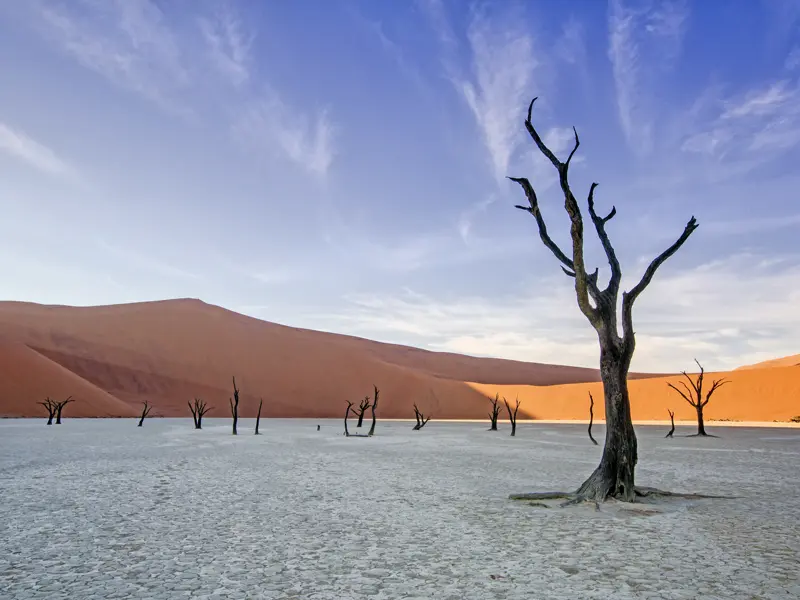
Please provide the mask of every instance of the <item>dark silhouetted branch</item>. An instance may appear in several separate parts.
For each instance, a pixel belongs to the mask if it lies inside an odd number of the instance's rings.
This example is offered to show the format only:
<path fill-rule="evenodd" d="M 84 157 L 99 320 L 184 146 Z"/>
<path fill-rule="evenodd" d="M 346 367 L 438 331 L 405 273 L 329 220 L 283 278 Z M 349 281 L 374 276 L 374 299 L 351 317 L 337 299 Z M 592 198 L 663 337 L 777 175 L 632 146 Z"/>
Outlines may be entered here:
<path fill-rule="evenodd" d="M 588 435 L 593 444 L 597 446 L 597 442 L 592 434 L 593 416 L 593 411 L 594 401 L 591 392 L 589 392 L 590 402 L 589 413 L 590 411 L 590 419 L 588 427 Z"/>
<path fill-rule="evenodd" d="M 237 435 L 238 414 L 239 398 L 239 390 L 236 385 L 235 376 L 233 377 L 234 399 L 229 398 L 230 407 L 232 416 L 232 434 Z"/>
<path fill-rule="evenodd" d="M 255 427 L 255 435 L 259 435 L 259 430 L 260 416 L 263 403 L 263 398 L 260 400 Z"/>
<path fill-rule="evenodd" d="M 142 413 L 140 419 L 138 423 L 138 427 L 142 427 L 145 419 L 151 411 L 152 407 L 147 401 L 143 401 L 143 408 Z"/>
<path fill-rule="evenodd" d="M 503 400 L 507 410 L 512 429 L 510 434 L 513 438 L 516 432 L 517 414 L 520 404 L 518 397 L 516 399 L 516 404 L 513 412 L 508 402 L 504 396 Z"/>

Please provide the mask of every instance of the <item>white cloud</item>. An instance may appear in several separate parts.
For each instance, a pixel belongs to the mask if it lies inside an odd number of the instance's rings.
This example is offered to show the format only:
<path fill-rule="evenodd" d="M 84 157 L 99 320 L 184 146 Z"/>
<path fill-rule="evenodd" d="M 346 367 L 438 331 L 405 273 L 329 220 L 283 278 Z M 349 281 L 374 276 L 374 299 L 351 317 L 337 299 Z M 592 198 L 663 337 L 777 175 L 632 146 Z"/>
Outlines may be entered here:
<path fill-rule="evenodd" d="M 742 254 L 679 272 L 663 267 L 636 305 L 634 318 L 637 334 L 637 349 L 633 367 L 636 371 L 677 371 L 688 367 L 695 356 L 710 369 L 732 368 L 767 355 L 778 356 L 796 353 L 800 322 L 796 307 L 800 301 L 800 256 L 773 258 Z M 539 362 L 596 366 L 599 355 L 595 333 L 577 308 L 569 278 L 550 276 L 538 280 L 535 290 L 508 296 L 436 299 L 406 290 L 404 294 L 351 296 L 351 307 L 337 318 L 355 333 L 386 339 L 409 335 L 415 342 L 432 349 Z M 640 268 L 624 281 L 624 287 L 630 287 L 641 275 Z"/>
<path fill-rule="evenodd" d="M 176 97 L 177 92 L 187 87 L 191 79 L 176 37 L 166 23 L 163 14 L 156 4 L 147 0 L 111 0 L 104 2 L 92 0 L 57 5 L 50 3 L 38 4 L 43 29 L 47 38 L 85 67 L 98 73 L 117 86 L 136 93 L 170 111 L 187 116 L 188 110 Z"/>
<path fill-rule="evenodd" d="M 623 0 L 609 0 L 609 55 L 612 65 L 617 101 L 618 114 L 623 132 L 632 148 L 643 155 L 649 153 L 653 147 L 653 133 L 655 118 L 651 106 L 651 89 L 657 81 L 658 72 L 670 66 L 679 53 L 688 18 L 688 8 L 685 2 L 677 0 L 650 1 L 640 2 L 634 7 Z"/>
<path fill-rule="evenodd" d="M 561 35 L 556 43 L 555 49 L 556 55 L 568 64 L 575 66 L 583 65 L 586 57 L 586 48 L 584 38 L 585 33 L 583 24 L 572 16 L 563 26 Z"/>
<path fill-rule="evenodd" d="M 55 152 L 46 146 L 34 140 L 21 131 L 14 129 L 0 121 L 0 151 L 26 163 L 46 173 L 71 179 L 76 176 L 75 170 L 68 164 L 57 156 Z"/>
<path fill-rule="evenodd" d="M 509 18 L 507 22 L 494 22 L 483 16 L 475 14 L 468 30 L 468 37 L 472 54 L 474 80 L 457 82 L 473 114 L 481 131 L 490 157 L 493 173 L 499 182 L 508 175 L 509 161 L 523 138 L 520 134 L 525 109 L 534 86 L 534 78 L 539 64 L 533 53 L 533 42 L 526 29 L 516 21 Z"/>
<path fill-rule="evenodd" d="M 232 11 L 227 9 L 224 5 L 220 5 L 216 18 L 199 17 L 199 26 L 203 36 L 207 43 L 212 64 L 235 86 L 240 86 L 247 82 L 250 76 L 249 68 L 250 56 L 250 49 L 254 41 L 255 35 L 243 32 L 244 26 Z"/>
<path fill-rule="evenodd" d="M 459 234 L 464 242 L 468 244 L 471 234 L 474 220 L 487 210 L 493 204 L 497 201 L 497 196 L 493 194 L 486 199 L 474 203 L 462 213 L 458 220 L 457 227 Z"/>
<path fill-rule="evenodd" d="M 314 175 L 322 177 L 326 175 L 333 161 L 335 154 L 334 141 L 338 128 L 330 121 L 327 110 L 319 111 L 314 120 L 293 110 L 283 102 L 274 91 L 268 89 L 263 92 L 262 98 L 243 111 L 234 122 L 232 129 L 234 136 L 248 146 L 272 153 L 279 150 L 290 159 Z"/>

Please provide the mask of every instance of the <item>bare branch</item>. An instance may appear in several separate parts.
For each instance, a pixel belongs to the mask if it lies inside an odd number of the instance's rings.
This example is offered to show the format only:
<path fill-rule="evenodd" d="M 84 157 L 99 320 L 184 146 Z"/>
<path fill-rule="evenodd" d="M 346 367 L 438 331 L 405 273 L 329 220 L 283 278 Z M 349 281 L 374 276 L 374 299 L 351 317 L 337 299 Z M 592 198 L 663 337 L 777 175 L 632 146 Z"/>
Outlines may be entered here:
<path fill-rule="evenodd" d="M 678 250 L 686 241 L 692 233 L 698 226 L 696 219 L 693 215 L 686 225 L 684 230 L 678 239 L 668 248 L 653 260 L 647 268 L 640 281 L 628 292 L 623 292 L 622 311 L 622 315 L 623 325 L 626 347 L 629 353 L 633 352 L 634 334 L 632 320 L 632 310 L 634 302 L 642 292 L 650 283 L 658 268 Z"/>
<path fill-rule="evenodd" d="M 616 255 L 616 253 L 605 229 L 605 224 L 616 215 L 616 208 L 612 207 L 610 213 L 604 218 L 599 217 L 596 212 L 594 202 L 594 193 L 597 183 L 592 183 L 588 197 L 588 201 L 589 213 L 608 260 L 611 271 L 611 276 L 606 291 L 612 295 L 613 302 L 616 307 L 616 300 L 622 275 L 620 263 Z"/>
<path fill-rule="evenodd" d="M 668 386 L 678 392 L 688 403 L 694 407 L 696 407 L 696 405 L 694 401 L 681 390 L 671 383 L 667 383 Z"/>
<path fill-rule="evenodd" d="M 707 393 L 705 401 L 702 402 L 702 407 L 705 407 L 709 401 L 713 393 L 720 387 L 730 382 L 731 381 L 723 379 L 713 381 L 711 387 Z"/>

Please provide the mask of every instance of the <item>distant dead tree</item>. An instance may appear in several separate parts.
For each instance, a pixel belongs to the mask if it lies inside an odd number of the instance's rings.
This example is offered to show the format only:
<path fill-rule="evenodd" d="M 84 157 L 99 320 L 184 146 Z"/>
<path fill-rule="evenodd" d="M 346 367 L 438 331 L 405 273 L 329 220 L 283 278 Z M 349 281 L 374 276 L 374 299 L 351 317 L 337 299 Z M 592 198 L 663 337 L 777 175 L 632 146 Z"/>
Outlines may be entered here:
<path fill-rule="evenodd" d="M 588 427 L 588 436 L 595 446 L 598 444 L 594 438 L 592 434 L 593 416 L 593 409 L 594 401 L 591 392 L 589 392 L 590 402 L 589 413 L 590 411 L 590 419 Z"/>
<path fill-rule="evenodd" d="M 675 431 L 674 414 L 674 412 L 669 409 L 667 409 L 670 416 L 671 422 L 671 427 L 670 431 L 666 434 L 665 438 L 672 438 Z"/>
<path fill-rule="evenodd" d="M 230 405 L 232 417 L 232 434 L 237 435 L 238 412 L 239 398 L 239 390 L 236 386 L 235 379 L 235 375 L 233 378 L 234 399 L 229 398 Z"/>
<path fill-rule="evenodd" d="M 262 407 L 263 402 L 263 398 L 260 399 L 260 400 L 255 427 L 255 435 L 259 435 L 259 431 L 260 415 Z"/>
<path fill-rule="evenodd" d="M 717 437 L 706 433 L 704 426 L 703 410 L 716 390 L 723 385 L 730 382 L 723 378 L 713 381 L 704 400 L 703 395 L 704 369 L 695 358 L 696 363 L 701 370 L 695 382 L 684 370 L 681 374 L 690 382 L 691 390 L 682 380 L 680 383 L 684 389 L 682 390 L 670 383 L 666 384 L 671 388 L 677 392 L 696 410 L 698 425 L 698 430 L 696 436 L 704 436 Z"/>
<path fill-rule="evenodd" d="M 348 430 L 348 425 L 347 421 L 351 410 L 356 414 L 356 412 L 353 408 L 354 404 L 347 400 L 348 405 L 346 410 L 344 423 L 345 429 L 345 436 L 350 437 L 372 437 L 374 434 L 376 426 L 376 415 L 375 411 L 377 407 L 379 396 L 379 389 L 373 384 L 374 392 L 374 397 L 372 401 L 368 403 L 371 409 L 372 422 L 370 430 L 367 434 L 357 434 L 359 433 L 350 434 Z M 364 399 L 369 402 L 369 395 Z M 364 403 L 362 400 L 362 406 Z"/>
<path fill-rule="evenodd" d="M 345 401 L 347 402 L 347 406 L 344 421 L 344 435 L 349 437 L 350 435 L 348 428 L 348 420 L 349 414 L 353 406 L 353 402 L 349 401 Z"/>
<path fill-rule="evenodd" d="M 62 411 L 66 405 L 71 402 L 75 402 L 71 395 L 69 397 L 62 401 L 56 403 L 56 420 L 55 424 L 61 424 L 62 415 Z"/>
<path fill-rule="evenodd" d="M 372 422 L 371 427 L 368 433 L 368 436 L 373 436 L 375 431 L 376 425 L 376 414 L 375 412 L 377 408 L 379 396 L 379 389 L 374 384 L 374 397 L 371 403 L 371 410 Z"/>
<path fill-rule="evenodd" d="M 202 419 L 205 414 L 210 411 L 214 407 L 207 407 L 206 402 L 199 398 L 195 398 L 193 403 L 188 403 L 191 412 L 193 417 L 195 429 L 202 429 Z"/>
<path fill-rule="evenodd" d="M 588 213 L 610 266 L 610 279 L 607 287 L 601 289 L 598 279 L 599 270 L 588 272 L 584 255 L 584 218 L 577 200 L 571 189 L 568 174 L 571 161 L 581 143 L 574 127 L 574 145 L 565 162 L 561 161 L 545 143 L 532 123 L 531 114 L 536 97 L 529 106 L 524 124 L 535 145 L 557 171 L 565 208 L 570 220 L 571 256 L 565 253 L 550 236 L 539 206 L 539 200 L 532 184 L 525 177 L 510 177 L 522 189 L 528 202 L 527 206 L 517 205 L 516 208 L 526 211 L 535 219 L 541 241 L 556 258 L 565 274 L 573 280 L 578 307 L 596 332 L 600 348 L 600 371 L 605 400 L 606 436 L 600 464 L 575 493 L 511 495 L 512 498 L 527 499 L 549 497 L 567 498 L 571 502 L 589 501 L 602 502 L 610 498 L 633 502 L 637 496 L 655 494 L 655 490 L 636 488 L 634 473 L 638 458 L 637 440 L 632 421 L 627 378 L 635 347 L 635 335 L 632 315 L 635 301 L 651 282 L 658 268 L 679 250 L 698 226 L 696 219 L 692 217 L 677 240 L 650 263 L 639 282 L 630 291 L 622 293 L 620 316 L 622 333 L 617 326 L 622 269 L 606 230 L 606 225 L 617 213 L 615 206 L 604 217 L 595 212 L 594 195 L 597 183 L 591 184 L 588 196 Z"/>
<path fill-rule="evenodd" d="M 499 392 L 494 399 L 488 398 L 492 405 L 492 409 L 489 415 L 491 425 L 489 431 L 498 431 L 497 424 L 498 416 L 501 409 L 499 405 Z"/>
<path fill-rule="evenodd" d="M 517 419 L 517 414 L 520 404 L 518 397 L 516 399 L 516 404 L 513 412 L 508 402 L 504 397 L 503 399 L 509 415 L 509 418 L 512 428 L 510 436 L 515 436 L 516 427 Z"/>
<path fill-rule="evenodd" d="M 425 418 L 424 414 L 420 411 L 415 402 L 413 406 L 415 413 L 416 423 L 412 430 L 420 430 L 430 420 L 430 416 Z"/>
<path fill-rule="evenodd" d="M 143 401 L 143 410 L 140 419 L 138 423 L 138 427 L 142 427 L 145 419 L 151 411 L 152 407 L 147 401 Z"/>
<path fill-rule="evenodd" d="M 53 420 L 56 415 L 57 409 L 58 404 L 54 401 L 48 397 L 43 401 L 37 403 L 41 405 L 47 410 L 48 414 L 48 418 L 47 425 L 53 425 Z"/>
<path fill-rule="evenodd" d="M 366 410 L 370 408 L 371 405 L 369 396 L 364 396 L 366 397 L 362 400 L 357 409 L 355 408 L 352 409 L 354 414 L 358 417 L 357 428 L 362 427 L 363 420 Z"/>

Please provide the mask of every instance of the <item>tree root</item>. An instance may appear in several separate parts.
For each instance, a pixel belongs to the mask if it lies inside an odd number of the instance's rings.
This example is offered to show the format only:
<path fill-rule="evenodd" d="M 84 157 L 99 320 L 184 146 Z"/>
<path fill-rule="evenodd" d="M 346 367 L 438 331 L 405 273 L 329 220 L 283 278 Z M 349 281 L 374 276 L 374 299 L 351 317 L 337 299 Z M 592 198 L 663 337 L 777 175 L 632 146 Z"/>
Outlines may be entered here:
<path fill-rule="evenodd" d="M 561 508 L 589 502 L 594 504 L 596 510 L 600 511 L 600 504 L 596 499 L 579 494 L 576 492 L 566 492 L 556 491 L 554 492 L 543 492 L 523 493 L 513 494 L 509 495 L 509 499 L 514 500 L 530 501 L 555 500 L 566 500 L 558 505 Z M 736 499 L 736 496 L 711 495 L 703 494 L 672 492 L 650 487 L 635 487 L 635 497 L 640 498 L 650 498 L 667 497 L 685 499 Z M 606 500 L 616 498 L 611 496 Z"/>

